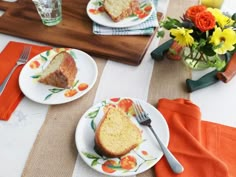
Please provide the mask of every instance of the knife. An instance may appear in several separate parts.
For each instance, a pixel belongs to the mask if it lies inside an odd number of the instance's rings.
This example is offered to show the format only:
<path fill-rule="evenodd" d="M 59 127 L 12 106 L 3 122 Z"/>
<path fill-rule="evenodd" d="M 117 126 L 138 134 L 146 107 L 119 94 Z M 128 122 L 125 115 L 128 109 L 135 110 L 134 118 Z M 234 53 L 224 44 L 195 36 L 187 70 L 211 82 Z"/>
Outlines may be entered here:
<path fill-rule="evenodd" d="M 188 92 L 192 92 L 197 90 L 200 89 L 207 87 L 216 83 L 219 81 L 219 77 L 218 79 L 217 75 L 219 72 L 218 70 L 214 70 L 204 75 L 200 78 L 196 80 L 188 79 L 186 79 L 186 83 L 187 89 Z M 228 54 L 225 55 L 226 59 L 226 62 L 228 62 L 230 58 L 230 55 Z M 224 70 L 225 68 L 221 69 Z M 231 57 L 231 59 L 230 62 L 232 59 Z M 227 66 L 228 66 L 227 64 L 226 68 Z M 236 74 L 236 71 L 235 72 Z"/>
<path fill-rule="evenodd" d="M 173 39 L 169 39 L 169 40 L 159 46 L 151 52 L 151 57 L 155 60 L 159 60 L 157 61 L 164 59 L 164 55 L 168 50 L 172 44 L 174 40 Z"/>
<path fill-rule="evenodd" d="M 225 71 L 223 72 L 218 72 L 217 74 L 217 78 L 225 83 L 229 82 L 235 75 L 236 73 L 236 53 L 234 53 L 226 67 Z"/>

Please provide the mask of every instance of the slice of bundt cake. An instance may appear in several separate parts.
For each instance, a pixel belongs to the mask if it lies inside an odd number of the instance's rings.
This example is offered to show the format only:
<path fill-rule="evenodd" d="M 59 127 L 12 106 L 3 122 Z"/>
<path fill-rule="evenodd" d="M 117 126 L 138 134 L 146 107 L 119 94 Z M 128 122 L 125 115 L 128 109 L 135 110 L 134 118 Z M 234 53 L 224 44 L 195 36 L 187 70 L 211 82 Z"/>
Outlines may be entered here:
<path fill-rule="evenodd" d="M 63 88 L 69 88 L 72 86 L 75 79 L 77 73 L 77 69 L 76 64 L 73 58 L 70 54 L 65 51 L 63 51 L 54 56 L 54 57 L 46 68 L 42 73 L 39 79 L 39 82 L 45 84 Z"/>
<path fill-rule="evenodd" d="M 139 8 L 139 4 L 138 0 L 104 0 L 104 8 L 107 13 L 111 18 L 114 22 L 117 22 L 131 15 L 132 15 L 135 10 L 135 9 Z"/>
<path fill-rule="evenodd" d="M 142 139 L 141 135 L 141 131 L 139 129 L 130 119 L 126 114 L 124 111 L 119 108 L 115 108 L 111 107 L 105 114 L 98 126 L 95 133 L 95 148 L 98 153 L 107 157 L 120 157 L 126 154 L 136 147 L 140 144 Z"/>

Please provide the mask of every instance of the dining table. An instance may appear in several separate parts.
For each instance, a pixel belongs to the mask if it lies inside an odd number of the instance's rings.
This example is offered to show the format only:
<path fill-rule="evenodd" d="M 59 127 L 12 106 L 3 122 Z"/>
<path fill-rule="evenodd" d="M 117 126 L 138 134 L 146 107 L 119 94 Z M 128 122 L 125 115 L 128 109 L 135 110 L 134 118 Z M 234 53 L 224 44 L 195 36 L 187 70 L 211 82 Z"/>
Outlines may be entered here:
<path fill-rule="evenodd" d="M 212 70 L 211 69 L 201 70 L 192 70 L 186 67 L 181 61 L 177 61 L 166 58 L 157 61 L 152 58 L 151 52 L 170 38 L 168 34 L 163 38 L 159 38 L 154 35 L 150 42 L 145 53 L 142 57 L 142 61 L 137 65 L 133 65 L 103 56 L 96 56 L 91 50 L 91 53 L 87 52 L 92 57 L 96 64 L 98 69 L 96 81 L 93 86 L 88 92 L 77 99 L 66 103 L 58 104 L 44 104 L 34 101 L 26 96 L 22 99 L 13 112 L 8 120 L 0 120 L 0 177 L 18 177 L 22 176 L 43 177 L 104 177 L 109 175 L 100 173 L 87 165 L 78 153 L 75 140 L 76 128 L 80 119 L 89 108 L 98 103 L 111 98 L 120 98 L 125 97 L 138 99 L 146 102 L 156 107 L 159 100 L 163 98 L 170 99 L 176 99 L 180 98 L 189 100 L 200 108 L 202 120 L 236 128 L 236 111 L 235 107 L 236 103 L 236 96 L 235 92 L 236 84 L 236 77 L 232 79 L 227 83 L 220 81 L 207 87 L 192 92 L 188 92 L 186 88 L 186 79 L 196 80 Z M 194 5 L 199 4 L 199 0 L 158 0 L 157 11 L 162 13 L 164 17 L 181 17 L 188 7 Z M 47 39 L 42 37 L 43 41 L 29 39 L 29 38 L 12 34 L 0 33 L 0 51 L 2 51 L 10 41 L 18 42 L 42 46 L 57 47 L 47 42 Z M 233 0 L 224 0 L 221 10 L 230 13 L 234 13 L 236 2 Z M 141 173 L 132 175 L 139 177 L 152 177 L 156 176 L 153 168 L 149 168 Z M 133 44 L 134 47 L 139 44 L 134 41 Z M 5 14 L 1 9 L 0 14 Z M 109 48 L 103 48 L 104 51 Z"/>

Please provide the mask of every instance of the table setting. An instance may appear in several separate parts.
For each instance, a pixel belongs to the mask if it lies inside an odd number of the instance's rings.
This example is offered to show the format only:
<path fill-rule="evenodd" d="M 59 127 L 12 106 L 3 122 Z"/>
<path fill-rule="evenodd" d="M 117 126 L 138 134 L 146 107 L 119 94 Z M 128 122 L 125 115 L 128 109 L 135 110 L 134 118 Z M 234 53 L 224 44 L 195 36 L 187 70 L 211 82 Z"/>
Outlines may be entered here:
<path fill-rule="evenodd" d="M 234 69 L 230 69 L 229 62 L 234 63 L 235 54 L 230 55 L 224 66 L 217 72 L 212 67 L 200 70 L 187 67 L 185 63 L 169 57 L 167 51 L 171 52 L 176 46 L 167 34 L 162 38 L 158 37 L 162 23 L 168 17 L 180 18 L 189 7 L 196 6 L 205 2 L 181 0 L 175 1 L 154 0 L 150 1 L 139 1 L 145 17 L 138 17 L 138 13 L 123 21 L 115 23 L 104 13 L 102 0 L 80 1 L 57 1 L 61 7 L 61 15 L 54 23 L 42 21 L 36 7 L 39 1 L 19 0 L 17 1 L 0 1 L 0 52 L 0 84 L 7 83 L 5 87 L 1 85 L 0 104 L 0 177 L 56 176 L 81 177 L 129 176 L 135 177 L 188 176 L 227 177 L 232 177 L 236 175 L 234 166 L 236 154 L 233 148 L 236 144 L 235 97 L 234 91 L 236 84 Z M 135 136 L 140 136 L 139 143 L 126 153 L 115 157 L 104 156 L 97 148 L 96 136 L 109 111 L 114 109 L 121 111 L 137 131 Z M 71 86 L 63 88 L 45 84 L 39 82 L 40 77 L 57 55 L 64 52 L 68 53 L 73 59 L 78 71 Z M 235 2 L 231 0 L 224 0 L 220 7 L 221 11 L 233 15 Z M 109 130 L 120 130 L 128 136 L 129 141 L 133 141 L 135 134 L 128 134 L 128 127 L 122 127 L 122 120 L 119 125 L 115 124 L 110 126 Z M 229 74 L 224 81 L 220 79 L 214 80 L 216 75 L 206 76 L 213 71 L 221 74 Z M 186 80 L 197 81 L 196 87 L 189 90 Z M 158 60 L 154 59 L 152 53 L 159 47 Z M 4 81 L 14 67 L 14 69 L 7 82 Z M 145 121 L 150 121 L 151 125 L 145 126 Z M 26 24 L 28 28 L 20 28 Z M 123 147 L 121 142 L 118 147 Z M 21 59 L 27 59 L 27 63 Z"/>

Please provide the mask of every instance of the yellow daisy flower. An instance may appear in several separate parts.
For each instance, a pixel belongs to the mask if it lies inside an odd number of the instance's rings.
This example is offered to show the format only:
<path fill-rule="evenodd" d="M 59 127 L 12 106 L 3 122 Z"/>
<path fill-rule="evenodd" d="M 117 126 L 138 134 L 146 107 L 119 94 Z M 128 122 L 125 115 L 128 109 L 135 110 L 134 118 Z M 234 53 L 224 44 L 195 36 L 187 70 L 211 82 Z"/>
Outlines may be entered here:
<path fill-rule="evenodd" d="M 182 46 L 191 46 L 194 42 L 194 41 L 193 37 L 189 34 L 193 32 L 193 30 L 186 29 L 182 27 L 183 28 L 171 29 L 170 31 L 171 35 L 175 36 L 174 40 L 178 42 L 178 44 L 180 44 Z"/>
<path fill-rule="evenodd" d="M 216 8 L 212 9 L 214 8 L 208 8 L 207 10 L 212 13 L 212 14 L 215 18 L 218 25 L 222 28 L 226 27 L 227 26 L 231 26 L 234 22 L 234 20 L 233 20 L 229 17 L 223 14 L 220 9 L 214 9 Z"/>
<path fill-rule="evenodd" d="M 213 50 L 218 54 L 224 54 L 228 51 L 230 51 L 234 50 L 234 46 L 232 45 L 236 44 L 236 34 L 233 30 L 229 28 L 222 30 L 223 29 L 219 28 L 220 27 L 216 28 L 211 38 L 210 43 L 211 43 L 217 48 Z"/>

